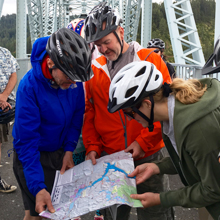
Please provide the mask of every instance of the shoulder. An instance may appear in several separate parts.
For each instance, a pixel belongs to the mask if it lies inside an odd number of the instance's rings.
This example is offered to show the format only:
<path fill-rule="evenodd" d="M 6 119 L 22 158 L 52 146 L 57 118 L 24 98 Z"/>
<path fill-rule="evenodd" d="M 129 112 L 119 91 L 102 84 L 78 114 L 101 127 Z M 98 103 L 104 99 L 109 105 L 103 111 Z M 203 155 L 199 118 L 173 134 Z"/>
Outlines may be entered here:
<path fill-rule="evenodd" d="M 152 48 L 143 48 L 138 51 L 137 52 L 138 55 L 141 60 L 144 60 L 150 58 L 154 58 L 161 57 L 153 51 L 156 49 Z"/>
<path fill-rule="evenodd" d="M 29 92 L 33 90 L 34 90 L 35 86 L 37 88 L 41 85 L 39 84 L 38 84 L 36 79 L 33 73 L 33 69 L 30 70 L 24 75 L 20 81 L 18 88 L 18 91 L 22 91 L 23 92 L 27 91 Z"/>
<path fill-rule="evenodd" d="M 6 55 L 11 55 L 11 52 L 6 48 L 0 47 L 0 51 Z"/>
<path fill-rule="evenodd" d="M 107 64 L 107 60 L 105 56 L 101 55 L 103 56 L 101 56 L 94 60 L 92 60 L 92 65 L 97 68 L 101 68 L 103 66 Z"/>

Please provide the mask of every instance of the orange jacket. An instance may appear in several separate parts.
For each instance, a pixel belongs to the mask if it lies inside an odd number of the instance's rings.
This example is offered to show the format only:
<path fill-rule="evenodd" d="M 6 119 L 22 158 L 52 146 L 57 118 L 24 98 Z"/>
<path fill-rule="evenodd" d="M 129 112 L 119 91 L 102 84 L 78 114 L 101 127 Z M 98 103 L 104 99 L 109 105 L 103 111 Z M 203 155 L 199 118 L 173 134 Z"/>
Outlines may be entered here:
<path fill-rule="evenodd" d="M 96 151 L 100 157 L 102 150 L 110 154 L 120 151 L 125 149 L 125 144 L 124 129 L 120 117 L 119 112 L 111 113 L 108 112 L 107 108 L 109 97 L 109 89 L 111 81 L 107 67 L 107 61 L 105 57 L 101 56 L 94 61 L 92 67 L 94 74 L 93 78 L 85 83 L 86 97 L 86 106 L 83 129 L 82 132 L 83 140 L 86 150 L 86 155 L 91 151 Z M 165 146 L 162 139 L 161 127 L 160 122 L 154 123 L 154 131 L 150 132 L 135 120 L 127 121 L 127 144 L 128 146 L 136 140 L 145 152 L 145 157 L 152 155 Z M 166 65 L 159 55 L 153 52 L 148 56 L 147 61 L 151 62 L 156 65 L 157 69 L 163 74 L 164 82 L 171 83 L 171 79 Z M 150 52 L 155 49 L 140 49 L 140 45 L 133 41 L 135 50 L 134 61 L 140 60 L 144 60 Z M 125 119 L 122 110 L 120 110 L 124 125 L 125 123 Z"/>

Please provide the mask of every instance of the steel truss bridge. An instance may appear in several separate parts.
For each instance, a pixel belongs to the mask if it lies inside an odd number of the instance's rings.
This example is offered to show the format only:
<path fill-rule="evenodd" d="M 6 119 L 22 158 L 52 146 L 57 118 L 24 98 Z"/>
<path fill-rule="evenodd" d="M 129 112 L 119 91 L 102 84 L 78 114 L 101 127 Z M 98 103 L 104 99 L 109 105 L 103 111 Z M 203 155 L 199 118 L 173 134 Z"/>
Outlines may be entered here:
<path fill-rule="evenodd" d="M 93 0 L 17 0 L 16 33 L 16 58 L 27 58 L 26 49 L 26 34 L 27 26 L 26 11 L 28 11 L 30 32 L 31 36 L 31 42 L 33 43 L 37 38 L 51 34 L 58 29 L 62 27 L 66 27 L 70 20 L 79 17 L 85 17 L 95 5 L 103 1 Z M 194 65 L 203 66 L 205 62 L 201 45 L 191 6 L 190 0 L 177 0 L 174 2 L 171 0 L 164 0 L 164 4 L 171 41 L 175 63 L 185 65 Z M 136 39 L 140 15 L 141 15 L 142 24 L 141 29 L 141 46 L 146 47 L 148 42 L 151 38 L 152 18 L 152 0 L 106 0 L 113 8 L 117 8 L 124 21 L 122 25 L 125 30 L 125 40 L 128 42 Z M 220 26 L 215 22 L 215 41 L 220 34 Z M 220 1 L 216 1 L 216 12 L 220 10 Z M 3 6 L 4 0 L 0 1 L 0 16 Z M 216 13 L 216 21 L 220 20 L 220 13 Z"/>

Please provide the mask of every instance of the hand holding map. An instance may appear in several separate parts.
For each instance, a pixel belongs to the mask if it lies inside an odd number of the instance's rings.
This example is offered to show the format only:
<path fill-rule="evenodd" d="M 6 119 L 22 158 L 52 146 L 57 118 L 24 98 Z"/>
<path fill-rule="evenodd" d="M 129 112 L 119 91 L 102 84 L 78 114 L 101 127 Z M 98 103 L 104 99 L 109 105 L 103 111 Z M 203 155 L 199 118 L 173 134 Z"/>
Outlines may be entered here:
<path fill-rule="evenodd" d="M 127 204 L 132 207 L 143 207 L 139 200 L 130 199 L 130 194 L 136 194 L 136 183 L 134 178 L 127 177 L 127 174 L 131 173 L 134 169 L 133 159 L 130 153 L 126 153 L 122 151 L 120 152 L 98 158 L 96 165 L 92 165 L 91 160 L 87 160 L 76 166 L 68 170 L 62 175 L 57 171 L 52 193 L 51 196 L 53 205 L 55 209 L 55 213 L 51 213 L 47 210 L 41 213 L 40 216 L 57 220 L 67 220 L 71 218 L 83 215 L 89 212 L 115 205 Z"/>

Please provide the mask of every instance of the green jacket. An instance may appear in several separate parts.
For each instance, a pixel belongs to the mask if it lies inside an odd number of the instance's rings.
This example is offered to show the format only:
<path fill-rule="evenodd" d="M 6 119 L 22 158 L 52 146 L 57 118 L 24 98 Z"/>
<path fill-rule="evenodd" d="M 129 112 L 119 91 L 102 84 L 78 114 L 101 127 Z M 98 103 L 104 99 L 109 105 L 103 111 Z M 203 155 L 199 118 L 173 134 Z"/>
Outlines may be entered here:
<path fill-rule="evenodd" d="M 185 105 L 176 100 L 175 102 L 174 117 L 173 121 L 174 125 L 174 134 L 179 155 L 178 157 L 168 137 L 164 135 L 164 141 L 171 158 L 167 158 L 157 163 L 162 174 L 172 174 L 179 173 L 183 182 L 186 186 L 186 187 L 176 190 L 161 193 L 160 196 L 161 202 L 164 207 L 179 206 L 186 207 L 206 207 L 209 212 L 215 220 L 220 219 L 220 165 L 218 161 L 218 156 L 220 149 L 220 82 L 215 79 L 205 78 L 207 79 L 201 79 L 200 82 L 207 85 L 207 90 L 199 101 L 193 104 Z"/>

